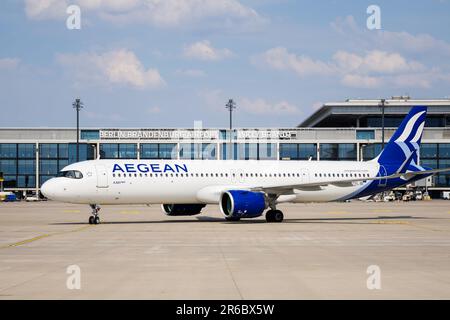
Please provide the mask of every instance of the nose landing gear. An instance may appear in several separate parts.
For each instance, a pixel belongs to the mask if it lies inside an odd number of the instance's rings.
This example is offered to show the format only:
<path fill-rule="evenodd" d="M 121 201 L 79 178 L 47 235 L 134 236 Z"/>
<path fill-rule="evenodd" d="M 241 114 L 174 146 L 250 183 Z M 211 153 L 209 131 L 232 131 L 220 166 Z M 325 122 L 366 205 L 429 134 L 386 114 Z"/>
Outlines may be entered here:
<path fill-rule="evenodd" d="M 95 204 L 91 204 L 90 206 L 92 210 L 92 214 L 89 218 L 89 224 L 100 224 L 100 220 L 99 216 L 100 206 L 99 206 Z"/>

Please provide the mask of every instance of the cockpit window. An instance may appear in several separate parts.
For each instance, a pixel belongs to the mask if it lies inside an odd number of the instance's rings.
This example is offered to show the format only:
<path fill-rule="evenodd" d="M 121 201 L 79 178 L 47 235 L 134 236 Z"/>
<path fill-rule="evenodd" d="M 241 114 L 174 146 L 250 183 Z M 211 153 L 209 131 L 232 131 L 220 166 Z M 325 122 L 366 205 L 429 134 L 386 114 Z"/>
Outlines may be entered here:
<path fill-rule="evenodd" d="M 74 179 L 79 179 L 83 178 L 83 176 L 81 172 L 76 170 L 68 170 L 66 171 L 61 171 L 58 173 L 58 177 L 64 177 Z"/>

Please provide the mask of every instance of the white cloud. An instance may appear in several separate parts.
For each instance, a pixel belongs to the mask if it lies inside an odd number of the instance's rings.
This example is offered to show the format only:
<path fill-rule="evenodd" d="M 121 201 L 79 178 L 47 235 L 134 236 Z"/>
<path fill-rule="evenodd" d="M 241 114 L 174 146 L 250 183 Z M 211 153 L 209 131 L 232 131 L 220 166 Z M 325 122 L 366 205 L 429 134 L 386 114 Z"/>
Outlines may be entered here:
<path fill-rule="evenodd" d="M 183 51 L 183 55 L 189 58 L 210 61 L 215 61 L 224 59 L 233 56 L 233 54 L 230 50 L 225 48 L 223 49 L 219 49 L 215 48 L 211 45 L 209 41 L 203 40 L 204 41 L 199 41 L 192 44 L 184 47 Z"/>
<path fill-rule="evenodd" d="M 25 11 L 27 16 L 32 19 L 42 20 L 43 19 L 63 19 L 66 15 L 66 10 L 69 5 L 68 0 L 25 0 Z"/>
<path fill-rule="evenodd" d="M 103 10 L 109 12 L 126 12 L 137 8 L 143 2 L 140 0 L 76 0 L 77 4 L 83 9 L 88 10 Z"/>
<path fill-rule="evenodd" d="M 246 23 L 259 23 L 263 20 L 254 9 L 242 4 L 237 0 L 120 0 L 73 0 L 69 3 L 79 5 L 83 14 L 86 12 L 94 12 L 104 19 L 114 23 L 148 23 L 160 27 L 175 27 L 189 23 L 199 22 L 208 19 L 212 20 L 219 19 L 221 25 L 232 25 L 239 22 Z M 66 15 L 65 10 L 69 4 L 67 0 L 25 0 L 25 10 L 28 17 L 34 19 L 55 19 L 64 17 Z"/>
<path fill-rule="evenodd" d="M 119 49 L 100 54 L 94 53 L 68 54 L 61 54 L 57 55 L 57 62 L 67 69 L 70 74 L 74 76 L 78 82 L 89 82 L 98 85 L 113 84 L 128 85 L 137 88 L 156 88 L 166 85 L 158 70 L 153 68 L 145 69 L 141 62 L 132 51 L 124 49 Z"/>
<path fill-rule="evenodd" d="M 236 97 L 235 101 L 238 109 L 248 114 L 257 115 L 267 115 L 274 116 L 281 115 L 300 114 L 301 112 L 298 107 L 284 100 L 276 102 L 270 101 L 263 98 Z M 210 109 L 217 111 L 223 111 L 228 100 L 230 98 L 225 95 L 222 90 L 215 89 L 217 90 L 208 90 L 200 92 L 199 96 Z"/>
<path fill-rule="evenodd" d="M 425 53 L 433 55 L 437 55 L 450 56 L 450 43 L 436 38 L 426 33 L 416 34 L 416 35 L 403 31 L 369 30 L 365 28 L 365 24 L 359 27 L 352 15 L 344 17 L 340 17 L 331 23 L 332 28 L 339 34 L 348 39 L 353 46 L 369 50 L 375 48 L 388 48 L 393 51 L 397 51 L 401 53 Z"/>
<path fill-rule="evenodd" d="M 396 52 L 392 53 L 378 50 L 373 50 L 360 54 L 343 51 L 337 51 L 329 61 L 315 60 L 307 56 L 290 53 L 285 47 L 275 47 L 257 56 L 252 58 L 253 63 L 257 65 L 277 70 L 294 72 L 299 76 L 330 76 L 337 77 L 344 86 L 360 88 L 375 88 L 383 86 L 408 87 L 417 87 L 426 88 L 430 87 L 431 83 L 439 78 L 446 79 L 445 74 L 437 69 L 431 69 L 416 61 L 408 59 Z"/>
<path fill-rule="evenodd" d="M 242 98 L 239 101 L 239 106 L 243 108 L 247 112 L 253 114 L 263 114 L 267 115 L 269 114 L 274 116 L 278 115 L 293 114 L 297 114 L 301 111 L 295 106 L 285 101 L 275 102 L 269 102 L 261 98 L 254 99 Z"/>
<path fill-rule="evenodd" d="M 347 72 L 353 72 L 368 73 L 372 72 L 379 73 L 390 73 L 407 72 L 424 70 L 426 67 L 415 61 L 407 61 L 404 57 L 397 53 L 390 53 L 378 50 L 374 50 L 367 53 L 363 56 L 343 51 L 338 51 L 333 55 L 333 59 L 338 69 Z"/>
<path fill-rule="evenodd" d="M 20 62 L 21 61 L 17 58 L 0 58 L 0 70 L 4 69 L 4 70 L 8 69 L 9 70 L 17 68 Z"/>
<path fill-rule="evenodd" d="M 333 72 L 333 68 L 328 64 L 319 60 L 315 60 L 303 55 L 296 55 L 289 52 L 285 47 L 276 47 L 268 50 L 262 54 L 253 58 L 252 63 L 259 65 L 268 66 L 274 69 L 281 70 L 291 70 L 301 76 L 304 76 L 312 74 L 329 74 Z"/>
<path fill-rule="evenodd" d="M 345 85 L 345 86 L 359 88 L 374 88 L 379 87 L 382 83 L 381 78 L 371 76 L 354 74 L 346 74 L 341 78 L 341 83 Z"/>

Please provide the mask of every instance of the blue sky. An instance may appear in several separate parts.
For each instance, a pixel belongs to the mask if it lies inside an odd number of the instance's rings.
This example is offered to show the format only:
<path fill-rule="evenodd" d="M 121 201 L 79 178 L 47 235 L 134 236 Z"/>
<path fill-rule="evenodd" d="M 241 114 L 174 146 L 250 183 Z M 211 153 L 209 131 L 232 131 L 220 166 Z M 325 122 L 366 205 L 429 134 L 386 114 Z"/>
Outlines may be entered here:
<path fill-rule="evenodd" d="M 326 101 L 342 101 L 347 98 L 375 98 L 406 94 L 416 98 L 441 98 L 450 96 L 450 0 L 414 1 L 331 1 L 255 0 L 3 0 L 0 5 L 0 101 L 1 109 L 0 126 L 43 126 L 60 127 L 73 126 L 75 117 L 70 103 L 79 95 L 86 105 L 81 116 L 82 125 L 89 127 L 192 127 L 195 120 L 202 120 L 205 127 L 227 127 L 228 117 L 224 105 L 229 98 L 234 98 L 238 107 L 234 122 L 237 127 L 293 127 Z M 81 10 L 81 30 L 69 30 L 66 26 L 67 6 L 77 4 Z M 381 30 L 369 30 L 366 26 L 367 6 L 377 4 L 381 11 Z"/>

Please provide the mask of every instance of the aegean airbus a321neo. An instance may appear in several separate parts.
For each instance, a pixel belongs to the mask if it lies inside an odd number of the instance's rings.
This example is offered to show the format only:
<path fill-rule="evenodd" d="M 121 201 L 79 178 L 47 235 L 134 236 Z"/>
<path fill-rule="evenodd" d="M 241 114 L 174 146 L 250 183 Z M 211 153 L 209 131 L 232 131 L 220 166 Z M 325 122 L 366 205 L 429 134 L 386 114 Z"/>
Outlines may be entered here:
<path fill-rule="evenodd" d="M 89 204 L 93 210 L 88 223 L 95 224 L 100 223 L 99 214 L 100 205 L 113 204 L 162 204 L 163 211 L 169 216 L 197 215 L 208 204 L 218 204 L 226 220 L 236 221 L 245 218 L 257 218 L 265 212 L 267 222 L 283 222 L 283 214 L 276 206 L 281 203 L 288 203 L 342 201 L 377 194 L 450 169 L 430 169 L 419 165 L 418 158 L 427 109 L 423 106 L 417 106 L 412 108 L 380 154 L 373 160 L 363 162 L 351 161 L 312 161 L 230 160 L 112 160 L 101 159 L 81 162 L 66 166 L 57 177 L 50 179 L 42 185 L 41 191 L 48 199 L 77 204 Z"/>

